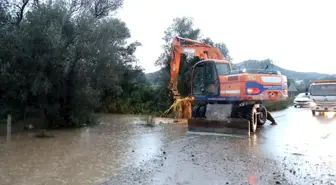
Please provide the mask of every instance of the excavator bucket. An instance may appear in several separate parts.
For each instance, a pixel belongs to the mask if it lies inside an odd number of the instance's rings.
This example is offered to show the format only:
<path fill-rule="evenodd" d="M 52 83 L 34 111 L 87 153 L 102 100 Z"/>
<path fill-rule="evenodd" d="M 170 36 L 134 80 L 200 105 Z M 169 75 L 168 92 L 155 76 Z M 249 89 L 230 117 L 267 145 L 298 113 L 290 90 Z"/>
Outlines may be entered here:
<path fill-rule="evenodd" d="M 228 117 L 231 115 L 231 105 L 224 105 L 212 104 L 214 105 L 209 104 L 206 109 L 206 118 L 194 118 L 188 119 L 188 133 L 193 134 L 198 133 L 214 135 L 220 135 L 239 136 L 246 137 L 250 136 L 250 123 L 247 119 L 231 118 Z"/>

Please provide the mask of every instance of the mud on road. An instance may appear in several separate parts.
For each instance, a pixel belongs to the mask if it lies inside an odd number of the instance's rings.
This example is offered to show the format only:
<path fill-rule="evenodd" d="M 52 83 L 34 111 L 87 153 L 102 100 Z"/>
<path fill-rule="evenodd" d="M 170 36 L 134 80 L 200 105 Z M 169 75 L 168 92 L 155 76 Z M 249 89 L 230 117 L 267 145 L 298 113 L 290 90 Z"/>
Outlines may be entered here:
<path fill-rule="evenodd" d="M 229 184 L 263 184 L 267 185 L 274 184 L 284 184 L 288 185 L 295 184 L 336 184 L 336 153 L 333 147 L 336 140 L 336 122 L 335 118 L 318 118 L 312 117 L 310 111 L 306 109 L 298 109 L 290 108 L 287 110 L 273 113 L 275 118 L 279 124 L 278 126 L 265 125 L 258 133 L 253 135 L 248 139 L 233 137 L 214 136 L 204 135 L 182 135 L 164 144 L 153 158 L 147 161 L 143 161 L 138 167 L 130 166 L 103 184 L 151 184 L 155 185 L 184 184 L 204 185 Z M 182 131 L 187 128 L 181 127 Z"/>
<path fill-rule="evenodd" d="M 45 139 L 36 139 L 30 132 L 13 135 L 10 142 L 3 142 L 4 138 L 0 138 L 0 184 L 9 185 L 40 185 L 44 184 L 53 185 L 67 184 L 74 185 L 81 184 L 85 185 L 100 184 L 112 185 L 135 184 L 161 185 L 180 184 L 210 185 L 223 184 L 287 184 L 336 184 L 335 176 L 336 166 L 336 152 L 334 148 L 336 140 L 336 119 L 312 117 L 310 110 L 290 108 L 284 111 L 272 113 L 279 125 L 273 126 L 267 124 L 255 134 L 248 138 L 186 134 L 187 128 L 185 124 L 174 123 L 149 125 L 144 124 L 143 118 L 132 116 L 126 116 L 108 115 L 102 116 L 100 124 L 92 128 L 64 131 L 57 131 L 51 132 L 56 137 Z"/>

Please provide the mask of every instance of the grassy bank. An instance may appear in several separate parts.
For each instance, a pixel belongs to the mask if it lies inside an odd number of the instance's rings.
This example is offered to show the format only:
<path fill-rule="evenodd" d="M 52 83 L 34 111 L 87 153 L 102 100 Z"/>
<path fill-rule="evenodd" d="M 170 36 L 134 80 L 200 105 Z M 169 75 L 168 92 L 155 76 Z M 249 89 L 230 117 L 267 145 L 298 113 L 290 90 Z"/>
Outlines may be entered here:
<path fill-rule="evenodd" d="M 291 98 L 286 99 L 288 100 L 280 101 L 270 101 L 264 102 L 265 107 L 266 105 L 267 110 L 272 111 L 278 111 L 283 110 L 287 108 L 293 104 L 293 99 Z"/>

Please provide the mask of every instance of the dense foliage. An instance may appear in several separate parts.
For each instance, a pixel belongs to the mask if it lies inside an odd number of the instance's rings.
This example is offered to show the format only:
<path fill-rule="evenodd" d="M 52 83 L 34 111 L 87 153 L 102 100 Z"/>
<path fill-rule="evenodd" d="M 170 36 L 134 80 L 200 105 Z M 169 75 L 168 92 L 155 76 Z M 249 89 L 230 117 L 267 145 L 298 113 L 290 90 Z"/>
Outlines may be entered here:
<path fill-rule="evenodd" d="M 127 39 L 131 37 L 130 32 L 125 23 L 118 19 L 113 17 L 113 13 L 124 4 L 122 0 L 96 0 L 88 1 L 84 0 L 44 1 L 22 0 L 17 4 L 13 4 L 9 1 L 1 1 L 0 8 L 0 62 L 0 76 L 1 110 L 3 115 L 9 112 L 19 118 L 25 118 L 30 109 L 39 110 L 47 119 L 49 128 L 61 123 L 65 126 L 78 125 L 93 122 L 92 116 L 93 110 L 108 110 L 122 113 L 125 105 L 137 104 L 139 110 L 148 108 L 152 102 L 147 102 L 140 98 L 149 98 L 154 94 L 149 90 L 144 90 L 147 86 L 145 78 L 137 63 L 134 53 L 140 42 L 127 43 Z M 135 101 L 128 98 L 132 96 L 136 97 Z"/>

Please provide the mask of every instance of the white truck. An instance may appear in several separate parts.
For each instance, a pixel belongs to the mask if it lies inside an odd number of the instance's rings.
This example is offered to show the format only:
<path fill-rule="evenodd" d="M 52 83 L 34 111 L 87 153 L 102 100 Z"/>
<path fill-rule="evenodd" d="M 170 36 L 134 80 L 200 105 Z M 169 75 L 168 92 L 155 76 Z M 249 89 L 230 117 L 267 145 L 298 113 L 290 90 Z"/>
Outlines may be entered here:
<path fill-rule="evenodd" d="M 317 112 L 319 113 L 332 112 L 336 112 L 336 80 L 316 80 L 310 85 L 309 90 L 310 94 L 310 98 L 312 101 L 310 108 L 312 112 L 312 115 L 315 116 Z"/>

